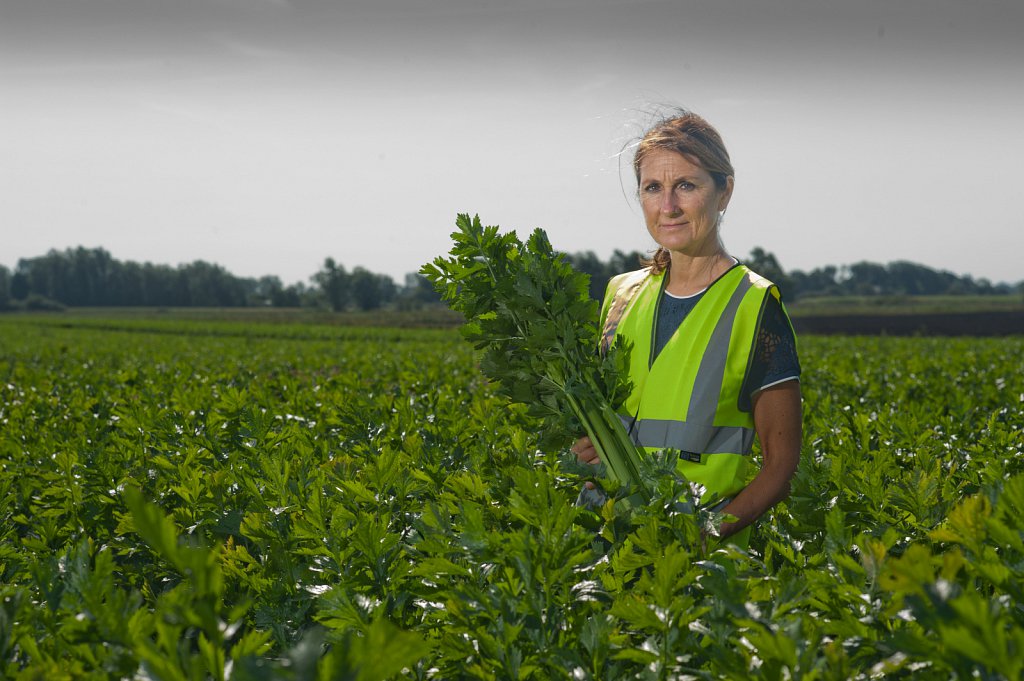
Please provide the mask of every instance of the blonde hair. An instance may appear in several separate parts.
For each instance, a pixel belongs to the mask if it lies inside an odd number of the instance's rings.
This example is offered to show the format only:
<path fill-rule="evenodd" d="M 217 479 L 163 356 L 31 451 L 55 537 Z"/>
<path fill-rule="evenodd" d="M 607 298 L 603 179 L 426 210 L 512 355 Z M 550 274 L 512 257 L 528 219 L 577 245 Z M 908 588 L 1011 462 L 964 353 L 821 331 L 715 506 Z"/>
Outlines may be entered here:
<path fill-rule="evenodd" d="M 735 175 L 728 152 L 718 131 L 701 116 L 686 110 L 679 110 L 660 120 L 646 131 L 637 145 L 633 160 L 633 165 L 638 188 L 640 180 L 640 168 L 644 159 L 654 150 L 667 150 L 676 152 L 705 169 L 711 176 L 717 189 L 724 190 L 727 186 L 727 179 Z M 655 275 L 663 271 L 670 265 L 671 256 L 667 249 L 660 247 L 650 259 L 642 261 L 644 266 L 649 266 Z"/>

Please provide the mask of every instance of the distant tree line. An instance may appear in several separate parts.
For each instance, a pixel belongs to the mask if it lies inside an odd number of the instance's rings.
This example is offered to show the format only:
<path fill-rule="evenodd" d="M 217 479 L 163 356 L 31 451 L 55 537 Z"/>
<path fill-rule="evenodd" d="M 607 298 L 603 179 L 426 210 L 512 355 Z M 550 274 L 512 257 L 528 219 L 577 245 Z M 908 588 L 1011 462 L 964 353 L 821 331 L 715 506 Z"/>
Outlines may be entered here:
<path fill-rule="evenodd" d="M 995 284 L 984 278 L 975 279 L 968 275 L 958 275 L 904 260 L 881 264 L 863 261 L 838 267 L 833 265 L 816 268 L 808 272 L 794 270 L 787 273 L 782 269 L 774 255 L 756 247 L 744 262 L 756 271 L 778 284 L 786 297 L 792 299 L 821 296 L 937 295 L 1007 295 L 1015 292 L 1024 293 L 1024 280 L 1014 285 L 1004 283 Z"/>
<path fill-rule="evenodd" d="M 985 279 L 973 279 L 970 275 L 961 276 L 905 261 L 897 261 L 884 265 L 868 262 L 859 262 L 851 265 L 819 267 L 809 272 L 797 270 L 786 272 L 773 254 L 757 246 L 742 262 L 753 270 L 777 284 L 787 300 L 824 296 L 921 295 L 963 294 L 986 295 L 1007 295 L 1015 292 L 1024 293 L 1024 280 L 1013 286 L 1004 283 L 994 284 Z M 607 262 L 603 262 L 592 252 L 579 253 L 567 256 L 573 265 L 591 276 L 590 289 L 592 298 L 601 299 L 609 279 L 616 274 L 638 268 L 645 254 L 636 251 L 629 253 L 615 251 Z"/>
<path fill-rule="evenodd" d="M 319 271 L 311 275 L 309 282 L 286 285 L 275 275 L 244 279 L 233 275 L 219 265 L 198 261 L 176 267 L 116 260 L 103 248 L 78 248 L 61 251 L 53 250 L 42 256 L 19 260 L 13 272 L 0 265 L 0 309 L 53 309 L 65 306 L 216 307 L 270 306 L 275 307 L 320 307 L 335 310 L 417 309 L 441 303 L 428 281 L 419 274 L 408 274 L 400 286 L 389 276 L 358 267 L 350 270 L 328 257 Z M 903 260 L 882 265 L 864 261 L 846 266 L 826 266 L 809 271 L 784 271 L 774 255 L 758 247 L 742 262 L 779 285 L 788 300 L 817 296 L 969 294 L 996 295 L 1024 292 L 1024 281 L 1012 286 L 953 274 Z M 590 295 L 600 301 L 610 277 L 639 267 L 644 253 L 615 251 L 606 262 L 590 251 L 565 256 L 577 269 L 590 275 Z"/>
<path fill-rule="evenodd" d="M 326 259 L 323 268 L 312 276 L 310 285 L 299 283 L 284 285 L 279 277 L 271 275 L 255 278 L 237 277 L 218 265 L 202 261 L 175 266 L 115 260 L 104 248 L 79 248 L 61 251 L 50 250 L 46 255 L 19 260 L 13 272 L 0 265 L 0 309 L 52 309 L 68 306 L 214 307 L 325 307 L 335 310 L 372 310 L 384 307 L 413 308 L 441 302 L 427 280 L 416 273 L 408 275 L 403 286 L 396 285 L 390 276 L 374 273 L 360 266 L 348 271 L 330 258 Z"/>

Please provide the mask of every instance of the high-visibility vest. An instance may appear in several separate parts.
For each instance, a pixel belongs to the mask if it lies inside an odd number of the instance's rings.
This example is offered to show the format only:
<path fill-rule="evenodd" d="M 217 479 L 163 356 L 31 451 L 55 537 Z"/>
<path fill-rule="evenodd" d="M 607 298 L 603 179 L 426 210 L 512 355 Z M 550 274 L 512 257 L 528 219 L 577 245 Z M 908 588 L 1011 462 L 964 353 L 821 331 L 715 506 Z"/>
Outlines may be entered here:
<path fill-rule="evenodd" d="M 606 350 L 618 334 L 632 342 L 629 377 L 634 385 L 619 414 L 635 443 L 648 452 L 671 448 L 681 453 L 677 468 L 688 480 L 705 486 L 705 501 L 733 496 L 745 486 L 755 433 L 752 412 L 741 407 L 740 397 L 747 370 L 752 361 L 760 319 L 768 296 L 779 297 L 777 286 L 742 265 L 736 265 L 712 283 L 656 357 L 652 358 L 658 307 L 666 281 L 665 274 L 652 275 L 647 269 L 620 275 L 610 280 L 602 310 L 602 344 Z"/>

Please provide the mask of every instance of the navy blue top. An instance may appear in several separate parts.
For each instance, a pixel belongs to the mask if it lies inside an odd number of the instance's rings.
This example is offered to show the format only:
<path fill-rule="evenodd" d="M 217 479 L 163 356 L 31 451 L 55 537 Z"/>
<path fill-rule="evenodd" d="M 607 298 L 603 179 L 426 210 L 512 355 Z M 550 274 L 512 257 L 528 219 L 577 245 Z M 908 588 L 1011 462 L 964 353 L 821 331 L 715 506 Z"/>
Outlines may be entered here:
<path fill-rule="evenodd" d="M 744 381 L 743 393 L 740 397 L 740 407 L 746 411 L 750 409 L 750 400 L 757 391 L 783 381 L 799 378 L 801 370 L 796 350 L 795 336 L 781 304 L 774 295 L 768 295 L 757 336 L 755 353 Z M 706 289 L 696 294 L 685 297 L 677 297 L 664 291 L 659 306 L 654 343 L 654 358 L 659 353 L 689 313 L 705 293 Z"/>

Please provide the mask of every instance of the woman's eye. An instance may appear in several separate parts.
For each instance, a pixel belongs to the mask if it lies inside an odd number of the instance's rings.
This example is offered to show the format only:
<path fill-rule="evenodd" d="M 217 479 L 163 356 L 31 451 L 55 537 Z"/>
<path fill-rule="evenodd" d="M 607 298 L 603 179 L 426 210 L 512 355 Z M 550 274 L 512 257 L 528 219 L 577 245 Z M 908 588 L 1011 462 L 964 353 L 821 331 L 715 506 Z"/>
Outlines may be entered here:
<path fill-rule="evenodd" d="M 652 183 L 644 186 L 643 190 L 648 193 L 657 191 L 661 188 L 657 183 Z"/>
<path fill-rule="evenodd" d="M 695 187 L 692 183 L 685 181 L 678 183 L 677 188 L 681 190 L 686 191 L 692 190 Z"/>

